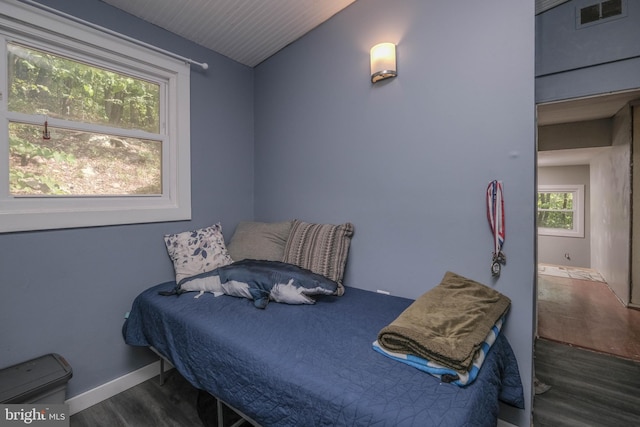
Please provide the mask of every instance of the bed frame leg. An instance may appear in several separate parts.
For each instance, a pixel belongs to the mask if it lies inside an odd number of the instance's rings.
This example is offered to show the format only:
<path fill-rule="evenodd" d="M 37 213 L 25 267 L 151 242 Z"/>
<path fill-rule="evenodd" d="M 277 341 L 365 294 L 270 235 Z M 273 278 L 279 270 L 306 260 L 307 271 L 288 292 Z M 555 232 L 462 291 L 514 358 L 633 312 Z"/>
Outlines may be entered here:
<path fill-rule="evenodd" d="M 161 356 L 160 358 L 160 384 L 161 386 L 164 385 L 165 381 L 164 376 L 164 360 Z"/>
<path fill-rule="evenodd" d="M 221 400 L 217 398 L 216 397 L 217 411 L 218 427 L 224 427 L 223 407 Z"/>

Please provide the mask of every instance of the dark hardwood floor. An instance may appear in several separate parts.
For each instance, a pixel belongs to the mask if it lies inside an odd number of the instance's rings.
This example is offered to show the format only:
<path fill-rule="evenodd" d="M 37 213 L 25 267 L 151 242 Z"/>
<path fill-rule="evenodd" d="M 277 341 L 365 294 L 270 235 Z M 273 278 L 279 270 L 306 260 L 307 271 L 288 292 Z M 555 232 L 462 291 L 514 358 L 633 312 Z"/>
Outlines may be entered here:
<path fill-rule="evenodd" d="M 551 387 L 548 391 L 534 397 L 534 426 L 573 427 L 619 427 L 640 425 L 640 362 L 625 359 L 578 348 L 565 344 L 540 339 L 536 341 L 535 360 L 535 372 L 538 379 Z"/>
<path fill-rule="evenodd" d="M 95 405 L 75 414 L 70 417 L 70 427 L 195 427 L 199 427 L 203 425 L 198 416 L 196 406 L 198 391 L 173 369 L 167 373 L 164 385 L 160 385 L 159 377 L 153 378 Z"/>
<path fill-rule="evenodd" d="M 595 426 L 600 427 L 635 426 L 640 424 L 640 311 L 624 307 L 605 283 L 571 277 L 557 277 L 546 275 L 538 275 L 538 334 L 540 338 L 536 341 L 534 362 L 536 378 L 551 388 L 547 392 L 534 396 L 534 425 L 559 427 L 570 426 Z"/>
<path fill-rule="evenodd" d="M 207 393 L 200 392 L 181 376 L 174 368 L 165 372 L 165 382 L 161 386 L 159 375 L 153 378 L 71 416 L 70 421 L 70 427 L 218 427 L 218 416 L 216 400 Z M 224 427 L 251 427 L 251 423 L 241 420 L 240 416 L 234 412 L 227 406 L 223 406 Z M 198 403 L 202 403 L 200 415 L 198 411 Z"/>

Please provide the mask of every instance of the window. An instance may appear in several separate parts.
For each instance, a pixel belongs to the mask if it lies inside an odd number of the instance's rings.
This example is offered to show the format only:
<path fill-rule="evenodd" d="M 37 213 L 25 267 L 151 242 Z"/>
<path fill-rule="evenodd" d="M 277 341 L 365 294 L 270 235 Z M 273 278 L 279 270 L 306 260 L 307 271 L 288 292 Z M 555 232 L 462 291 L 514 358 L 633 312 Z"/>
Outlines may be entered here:
<path fill-rule="evenodd" d="M 8 58 L 8 95 L 9 173 L 10 195 L 61 195 L 94 196 L 143 194 L 162 195 L 162 136 L 159 130 L 159 99 L 160 85 L 60 56 L 53 53 L 7 42 Z M 49 120 L 63 123 L 67 128 L 48 126 Z M 135 137 L 141 131 L 147 133 L 146 139 Z"/>
<path fill-rule="evenodd" d="M 567 185 L 563 186 L 551 185 L 539 185 L 537 199 L 537 220 L 538 234 L 543 235 L 571 237 L 584 237 L 584 226 L 583 222 L 584 204 L 584 185 Z"/>
<path fill-rule="evenodd" d="M 591 24 L 605 22 L 625 16 L 626 16 L 626 1 L 620 0 L 606 0 L 599 3 L 594 4 L 578 9 L 576 18 L 578 28 Z"/>
<path fill-rule="evenodd" d="M 182 62 L 102 32 L 10 0 L 0 21 L 0 120 L 0 232 L 190 219 L 189 66 Z"/>

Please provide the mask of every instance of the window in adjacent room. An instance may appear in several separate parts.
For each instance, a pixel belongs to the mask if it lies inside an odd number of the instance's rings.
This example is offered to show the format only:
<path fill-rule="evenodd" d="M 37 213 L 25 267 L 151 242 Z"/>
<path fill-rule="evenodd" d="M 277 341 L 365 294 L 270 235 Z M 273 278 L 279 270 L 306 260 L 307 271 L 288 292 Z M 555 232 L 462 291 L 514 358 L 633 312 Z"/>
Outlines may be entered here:
<path fill-rule="evenodd" d="M 584 237 L 584 185 L 539 185 L 537 197 L 537 222 L 538 234 L 543 235 L 571 237 Z"/>
<path fill-rule="evenodd" d="M 0 89 L 0 216 L 0 232 L 190 219 L 189 120 L 189 66 L 182 62 L 102 32 L 14 2 L 8 4 L 8 15 L 0 15 L 0 71 L 4 85 Z"/>

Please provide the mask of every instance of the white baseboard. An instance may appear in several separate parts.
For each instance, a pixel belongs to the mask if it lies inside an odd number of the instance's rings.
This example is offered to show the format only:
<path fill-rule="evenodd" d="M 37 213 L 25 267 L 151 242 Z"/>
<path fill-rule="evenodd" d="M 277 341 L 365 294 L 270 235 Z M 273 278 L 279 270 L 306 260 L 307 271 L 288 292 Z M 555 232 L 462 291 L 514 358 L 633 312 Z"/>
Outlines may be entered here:
<path fill-rule="evenodd" d="M 156 376 L 160 374 L 160 361 L 156 361 L 135 371 L 131 372 L 113 380 L 66 400 L 65 403 L 69 405 L 69 415 L 72 415 L 90 407 Z M 165 363 L 165 372 L 169 371 L 172 367 L 169 363 Z"/>

